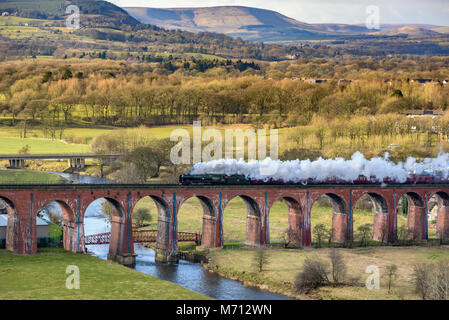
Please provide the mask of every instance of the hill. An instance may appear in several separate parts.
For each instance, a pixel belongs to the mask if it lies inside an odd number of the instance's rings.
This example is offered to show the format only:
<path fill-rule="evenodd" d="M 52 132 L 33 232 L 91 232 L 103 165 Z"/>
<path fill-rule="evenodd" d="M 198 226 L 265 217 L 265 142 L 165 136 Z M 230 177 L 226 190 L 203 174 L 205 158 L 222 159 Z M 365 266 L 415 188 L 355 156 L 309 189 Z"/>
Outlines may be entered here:
<path fill-rule="evenodd" d="M 437 32 L 438 28 L 434 29 L 433 30 L 421 27 L 415 26 L 405 26 L 403 27 L 386 30 L 379 32 L 379 34 L 392 36 L 395 35 L 399 35 L 418 36 L 432 36 L 437 35 L 441 32 Z"/>
<path fill-rule="evenodd" d="M 166 30 L 153 25 L 143 24 L 131 16 L 124 10 L 106 1 L 86 0 L 74 0 L 70 1 L 56 0 L 33 1 L 29 0 L 1 0 L 0 5 L 0 13 L 7 12 L 9 16 L 0 18 L 0 60 L 11 59 L 23 56 L 56 56 L 60 57 L 93 56 L 100 56 L 110 58 L 141 58 L 145 54 L 147 59 L 161 60 L 159 57 L 148 57 L 147 51 L 153 55 L 184 54 L 201 54 L 234 58 L 247 58 L 267 60 L 282 60 L 297 53 L 293 50 L 279 45 L 264 45 L 235 39 L 221 34 L 206 32 L 197 34 L 186 31 L 180 31 Z M 77 5 L 80 9 L 80 22 L 81 28 L 77 30 L 65 28 L 67 15 L 66 8 L 70 5 Z M 115 54 L 103 54 L 106 50 Z"/>
<path fill-rule="evenodd" d="M 96 59 L 94 58 L 166 63 L 166 70 L 172 70 L 170 62 L 172 58 L 187 59 L 193 56 L 202 58 L 251 59 L 274 61 L 311 57 L 335 57 L 347 55 L 368 56 L 383 56 L 389 54 L 422 54 L 449 55 L 448 34 L 422 31 L 411 36 L 401 33 L 394 35 L 374 33 L 359 25 L 329 24 L 309 24 L 300 22 L 273 11 L 243 7 L 225 7 L 193 9 L 127 9 L 134 17 L 125 10 L 105 1 L 87 0 L 75 0 L 71 1 L 55 0 L 32 1 L 28 0 L 0 0 L 0 12 L 8 12 L 9 16 L 0 16 L 0 61 L 18 59 L 25 57 L 38 58 L 43 57 Z M 65 11 L 69 4 L 78 5 L 81 13 L 80 29 L 71 29 L 66 27 L 67 15 Z M 303 40 L 331 40 L 312 43 Z M 158 25 L 177 30 L 169 30 L 153 24 Z M 214 65 L 218 62 L 212 62 L 208 65 Z M 201 70 L 209 69 L 202 66 Z"/>
<path fill-rule="evenodd" d="M 445 26 L 447 27 L 440 27 L 432 28 L 432 30 L 437 32 L 440 33 L 445 34 L 449 34 L 449 26 Z"/>
<path fill-rule="evenodd" d="M 65 11 L 69 5 L 74 5 L 79 7 L 80 11 L 81 24 L 86 27 L 115 27 L 123 25 L 137 26 L 140 22 L 128 15 L 126 11 L 106 1 L 84 0 L 70 0 L 72 1 L 56 0 L 33 1 L 27 0 L 2 0 L 0 3 L 0 12 L 7 12 L 14 15 L 27 18 L 59 20 L 64 19 L 67 15 Z"/>
<path fill-rule="evenodd" d="M 223 33 L 233 37 L 240 37 L 246 40 L 259 41 L 281 41 L 315 39 L 334 38 L 338 36 L 351 34 L 372 32 L 363 26 L 356 26 L 340 24 L 309 24 L 293 19 L 274 11 L 249 7 L 235 6 L 223 6 L 221 7 L 184 8 L 163 9 L 134 7 L 125 7 L 124 9 L 132 16 L 143 23 L 151 24 L 170 29 L 180 29 L 195 32 L 203 31 Z"/>

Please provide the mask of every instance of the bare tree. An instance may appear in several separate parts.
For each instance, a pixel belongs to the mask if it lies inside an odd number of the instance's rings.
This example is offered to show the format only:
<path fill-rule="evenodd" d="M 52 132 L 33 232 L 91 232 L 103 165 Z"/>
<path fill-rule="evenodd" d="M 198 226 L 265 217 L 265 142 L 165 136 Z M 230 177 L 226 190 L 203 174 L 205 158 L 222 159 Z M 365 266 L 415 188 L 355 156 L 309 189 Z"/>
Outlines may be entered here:
<path fill-rule="evenodd" d="M 386 267 L 386 273 L 388 284 L 388 293 L 392 292 L 391 291 L 391 288 L 395 279 L 397 275 L 397 266 L 393 264 Z"/>
<path fill-rule="evenodd" d="M 333 247 L 330 251 L 329 255 L 331 262 L 331 269 L 332 279 L 335 285 L 336 284 L 343 283 L 346 277 L 346 274 L 347 270 L 346 265 L 340 251 L 334 248 Z"/>
<path fill-rule="evenodd" d="M 258 248 L 255 252 L 254 260 L 254 264 L 257 269 L 259 273 L 263 271 L 264 266 L 268 263 L 269 259 L 268 258 L 267 251 L 263 248 Z"/>

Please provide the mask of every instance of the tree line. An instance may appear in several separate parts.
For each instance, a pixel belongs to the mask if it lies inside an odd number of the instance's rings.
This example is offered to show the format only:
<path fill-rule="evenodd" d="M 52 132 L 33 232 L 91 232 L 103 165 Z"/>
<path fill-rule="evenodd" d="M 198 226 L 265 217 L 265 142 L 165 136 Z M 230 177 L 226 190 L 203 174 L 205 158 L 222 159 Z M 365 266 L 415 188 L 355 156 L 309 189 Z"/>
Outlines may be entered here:
<path fill-rule="evenodd" d="M 340 84 L 337 79 L 330 79 L 326 83 L 313 84 L 302 81 L 298 78 L 286 78 L 278 79 L 267 77 L 280 67 L 278 63 L 267 66 L 248 63 L 249 69 L 242 72 L 237 69 L 247 62 L 226 60 L 201 75 L 196 71 L 190 74 L 190 67 L 178 66 L 180 70 L 168 75 L 159 73 L 160 63 L 142 65 L 134 67 L 121 62 L 112 64 L 107 61 L 101 62 L 67 64 L 62 62 L 4 63 L 0 76 L 0 109 L 3 115 L 10 117 L 12 126 L 24 122 L 36 123 L 55 128 L 63 127 L 79 121 L 95 124 L 107 124 L 121 126 L 176 124 L 189 124 L 198 118 L 206 124 L 221 123 L 227 124 L 238 123 L 267 124 L 272 127 L 280 127 L 310 124 L 315 114 L 326 119 L 346 119 L 355 115 L 364 116 L 401 112 L 420 109 L 446 110 L 449 104 L 449 85 L 437 84 L 422 84 L 411 82 L 410 78 L 400 77 L 386 81 L 378 74 L 370 79 L 353 79 L 351 83 Z M 448 68 L 438 71 L 445 76 Z M 443 64 L 448 61 L 442 60 L 436 62 Z M 291 68 L 302 65 L 294 63 Z M 396 73 L 394 66 L 391 76 Z M 340 68 L 338 63 L 333 70 Z M 191 64 L 198 64 L 198 59 Z"/>

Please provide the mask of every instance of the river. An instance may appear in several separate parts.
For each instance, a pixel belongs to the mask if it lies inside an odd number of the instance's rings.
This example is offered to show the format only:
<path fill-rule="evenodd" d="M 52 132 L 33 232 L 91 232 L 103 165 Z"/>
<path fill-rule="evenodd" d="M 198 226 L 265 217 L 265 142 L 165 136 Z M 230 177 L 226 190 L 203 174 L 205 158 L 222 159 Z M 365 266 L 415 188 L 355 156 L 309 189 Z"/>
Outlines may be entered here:
<path fill-rule="evenodd" d="M 163 280 L 171 281 L 185 288 L 219 300 L 290 300 L 291 298 L 281 295 L 272 293 L 251 287 L 246 287 L 238 281 L 230 280 L 204 270 L 200 265 L 184 260 L 180 260 L 178 264 L 164 264 L 155 262 L 155 251 L 140 244 L 134 244 L 134 250 L 137 255 L 136 264 L 133 268 L 137 271 L 151 275 Z M 110 232 L 110 226 L 105 215 L 101 211 L 101 207 L 102 199 L 98 199 L 91 204 L 86 211 L 84 223 L 85 231 L 85 235 L 107 232 Z M 67 179 L 83 183 L 111 183 L 106 179 L 102 179 L 96 180 L 96 178 L 79 175 L 67 174 L 59 174 Z M 109 245 L 91 245 L 86 247 L 93 255 L 106 260 Z"/>

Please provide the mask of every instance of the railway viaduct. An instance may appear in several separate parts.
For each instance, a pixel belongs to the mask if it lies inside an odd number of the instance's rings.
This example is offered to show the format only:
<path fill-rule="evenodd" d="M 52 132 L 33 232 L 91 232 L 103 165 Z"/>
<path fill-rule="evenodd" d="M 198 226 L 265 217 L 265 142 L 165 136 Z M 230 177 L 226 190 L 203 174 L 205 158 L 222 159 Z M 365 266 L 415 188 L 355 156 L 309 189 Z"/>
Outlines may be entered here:
<path fill-rule="evenodd" d="M 438 204 L 437 232 L 440 238 L 449 238 L 449 185 L 390 185 L 382 187 L 377 185 L 331 185 L 309 186 L 286 185 L 204 186 L 152 185 L 93 185 L 73 184 L 71 185 L 0 185 L 0 198 L 7 204 L 8 220 L 6 245 L 8 250 L 21 254 L 33 254 L 37 252 L 36 217 L 38 210 L 53 200 L 61 205 L 64 216 L 64 249 L 74 252 L 85 252 L 84 237 L 84 215 L 87 208 L 92 201 L 103 198 L 110 202 L 115 208 L 111 225 L 111 235 L 108 259 L 124 264 L 132 264 L 135 260 L 132 230 L 132 211 L 137 202 L 142 198 L 148 196 L 152 198 L 158 207 L 158 231 L 156 247 L 156 260 L 166 262 L 177 261 L 178 248 L 177 237 L 177 213 L 183 202 L 192 197 L 197 197 L 201 202 L 204 212 L 202 224 L 202 246 L 213 248 L 223 246 L 223 214 L 225 206 L 229 201 L 238 196 L 243 199 L 247 207 L 247 243 L 256 246 L 270 244 L 269 223 L 270 208 L 277 200 L 284 199 L 289 207 L 288 215 L 289 227 L 305 246 L 311 246 L 311 208 L 315 201 L 322 196 L 328 196 L 333 207 L 332 226 L 333 241 L 344 242 L 353 239 L 353 206 L 364 195 L 368 195 L 373 204 L 373 231 L 374 239 L 391 243 L 395 242 L 397 235 L 397 208 L 399 199 L 404 195 L 408 201 L 408 229 L 413 239 L 425 241 L 428 237 L 427 232 L 427 203 L 431 196 L 435 196 Z"/>

